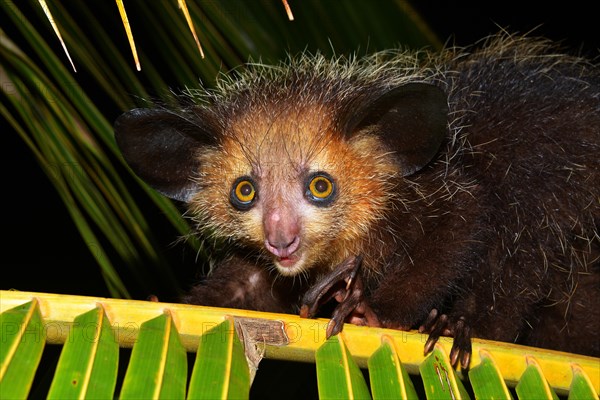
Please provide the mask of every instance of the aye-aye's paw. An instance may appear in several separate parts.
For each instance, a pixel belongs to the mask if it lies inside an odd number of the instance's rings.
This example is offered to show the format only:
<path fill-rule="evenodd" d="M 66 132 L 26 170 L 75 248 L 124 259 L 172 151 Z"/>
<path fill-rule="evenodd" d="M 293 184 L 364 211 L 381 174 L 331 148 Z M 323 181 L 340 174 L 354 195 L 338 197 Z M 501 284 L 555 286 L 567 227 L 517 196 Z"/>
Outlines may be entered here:
<path fill-rule="evenodd" d="M 472 350 L 471 343 L 471 329 L 462 316 L 456 319 L 452 318 L 445 314 L 440 314 L 437 309 L 432 309 L 429 315 L 425 321 L 419 328 L 419 332 L 424 333 L 430 333 L 424 348 L 425 355 L 433 350 L 435 344 L 438 340 L 440 336 L 452 336 L 454 339 L 449 358 L 452 366 L 456 366 L 460 359 L 460 364 L 463 370 L 469 367 Z"/>
<path fill-rule="evenodd" d="M 379 320 L 364 298 L 364 285 L 361 277 L 358 272 L 361 265 L 362 258 L 353 256 L 346 259 L 314 285 L 304 294 L 300 311 L 300 316 L 304 318 L 314 317 L 321 306 L 334 299 L 339 303 L 334 310 L 326 331 L 327 338 L 341 332 L 345 321 L 357 325 L 380 326 Z"/>

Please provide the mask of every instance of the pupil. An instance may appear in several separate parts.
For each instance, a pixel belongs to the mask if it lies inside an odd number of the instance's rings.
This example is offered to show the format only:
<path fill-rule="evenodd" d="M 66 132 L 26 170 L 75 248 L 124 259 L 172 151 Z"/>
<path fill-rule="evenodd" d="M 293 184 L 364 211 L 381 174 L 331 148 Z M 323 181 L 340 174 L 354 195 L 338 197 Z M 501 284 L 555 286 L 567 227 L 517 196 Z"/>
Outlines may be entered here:
<path fill-rule="evenodd" d="M 317 192 L 322 193 L 327 191 L 328 187 L 328 182 L 323 179 L 319 179 L 315 184 L 315 188 Z"/>
<path fill-rule="evenodd" d="M 240 191 L 240 192 L 244 197 L 251 195 L 252 191 L 252 187 L 249 183 L 245 183 L 241 186 Z"/>

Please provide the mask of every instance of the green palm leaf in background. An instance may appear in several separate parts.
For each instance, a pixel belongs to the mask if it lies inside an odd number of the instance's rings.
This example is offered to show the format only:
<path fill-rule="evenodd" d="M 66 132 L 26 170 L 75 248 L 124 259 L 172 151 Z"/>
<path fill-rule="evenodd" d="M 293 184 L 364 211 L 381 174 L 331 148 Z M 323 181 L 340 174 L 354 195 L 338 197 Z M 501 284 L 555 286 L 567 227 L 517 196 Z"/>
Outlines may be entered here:
<path fill-rule="evenodd" d="M 135 181 L 122 163 L 113 139 L 112 122 L 122 111 L 157 100 L 173 104 L 172 92 L 198 86 L 201 80 L 207 88 L 213 85 L 218 74 L 236 67 L 251 59 L 277 64 L 288 53 L 304 52 L 347 53 L 360 48 L 365 52 L 397 46 L 400 40 L 411 47 L 422 47 L 436 41 L 403 2 L 381 2 L 375 7 L 369 2 L 306 1 L 292 9 L 297 19 L 291 23 L 286 17 L 283 5 L 278 1 L 189 1 L 188 7 L 206 55 L 202 60 L 182 13 L 175 1 L 129 1 L 125 4 L 141 63 L 141 73 L 136 71 L 117 7 L 113 2 L 48 1 L 48 5 L 78 72 L 74 72 L 38 1 L 1 2 L 0 60 L 2 81 L 0 113 L 3 126 L 9 126 L 27 145 L 66 206 L 69 214 L 100 267 L 106 285 L 112 297 L 131 297 L 131 283 L 128 288 L 122 277 L 123 273 L 132 277 L 133 284 L 147 294 L 156 283 L 175 292 L 179 286 L 172 272 L 173 267 L 152 232 L 157 229 L 147 218 L 147 207 L 137 204 L 153 203 L 174 229 L 174 237 L 185 236 L 193 251 L 201 251 L 199 243 L 190 235 L 188 226 L 173 203 L 139 183 L 141 190 L 131 186 Z"/>

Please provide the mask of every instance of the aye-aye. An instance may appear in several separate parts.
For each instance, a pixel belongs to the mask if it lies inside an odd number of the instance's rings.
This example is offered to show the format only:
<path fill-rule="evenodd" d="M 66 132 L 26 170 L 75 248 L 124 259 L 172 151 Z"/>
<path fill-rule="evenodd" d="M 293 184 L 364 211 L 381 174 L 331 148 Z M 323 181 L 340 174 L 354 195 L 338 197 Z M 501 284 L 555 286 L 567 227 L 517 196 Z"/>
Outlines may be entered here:
<path fill-rule="evenodd" d="M 303 55 L 276 66 L 252 65 L 218 81 L 217 89 L 187 91 L 187 105 L 175 110 L 158 107 L 135 109 L 120 116 L 115 125 L 116 139 L 126 161 L 138 176 L 164 195 L 186 203 L 200 234 L 229 243 L 229 251 L 204 280 L 191 289 L 184 302 L 314 316 L 325 302 L 334 303 L 328 335 L 339 333 L 344 322 L 408 330 L 417 328 L 429 334 L 426 351 L 443 335 L 454 336 L 451 363 L 469 367 L 472 336 L 600 356 L 600 70 L 597 63 L 562 54 L 549 41 L 502 35 L 474 49 L 448 49 L 440 53 L 388 51 L 360 59 Z"/>

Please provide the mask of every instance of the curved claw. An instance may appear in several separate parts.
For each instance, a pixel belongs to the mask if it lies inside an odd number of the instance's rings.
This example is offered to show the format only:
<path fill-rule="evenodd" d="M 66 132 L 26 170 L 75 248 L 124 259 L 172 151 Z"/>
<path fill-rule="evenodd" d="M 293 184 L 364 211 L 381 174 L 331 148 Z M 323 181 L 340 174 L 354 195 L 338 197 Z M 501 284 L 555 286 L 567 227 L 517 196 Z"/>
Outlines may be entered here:
<path fill-rule="evenodd" d="M 334 270 L 312 286 L 304 295 L 302 299 L 300 311 L 300 316 L 304 318 L 310 318 L 315 316 L 318 311 L 319 307 L 335 297 L 341 297 L 343 302 L 350 292 L 350 287 L 354 284 L 356 275 L 362 259 L 358 257 L 351 256 L 338 265 Z"/>
<path fill-rule="evenodd" d="M 452 320 L 445 314 L 439 314 L 438 309 L 432 309 L 424 323 L 419 327 L 419 332 L 423 333 L 428 332 L 429 336 L 424 348 L 424 353 L 427 354 L 432 351 L 440 336 L 453 336 L 453 343 L 449 357 L 452 366 L 455 368 L 459 361 L 462 369 L 468 369 L 472 352 L 471 339 L 471 328 L 466 322 L 464 317 L 459 317 L 456 321 Z"/>
<path fill-rule="evenodd" d="M 435 320 L 430 324 L 431 328 L 426 331 L 429 331 L 429 336 L 424 348 L 425 355 L 432 351 L 434 346 L 447 328 L 448 326 L 448 317 L 446 314 L 442 314 L 438 316 L 437 315 Z"/>
<path fill-rule="evenodd" d="M 471 341 L 471 329 L 466 323 L 462 316 L 454 325 L 454 340 L 450 355 L 451 365 L 456 366 L 459 360 L 461 365 L 462 369 L 466 369 L 469 367 L 472 350 Z"/>
<path fill-rule="evenodd" d="M 335 308 L 332 315 L 326 331 L 326 339 L 341 332 L 344 323 L 350 315 L 357 311 L 363 299 L 364 287 L 361 279 L 353 279 L 347 286 L 346 292 L 343 298 Z"/>
<path fill-rule="evenodd" d="M 342 331 L 344 322 L 348 321 L 362 325 L 379 326 L 379 322 L 374 312 L 364 301 L 364 284 L 358 272 L 362 259 L 361 257 L 349 257 L 307 291 L 303 297 L 299 315 L 305 318 L 315 316 L 320 306 L 326 303 L 333 298 L 339 303 L 334 309 L 326 331 L 326 337 L 328 338 Z"/>

